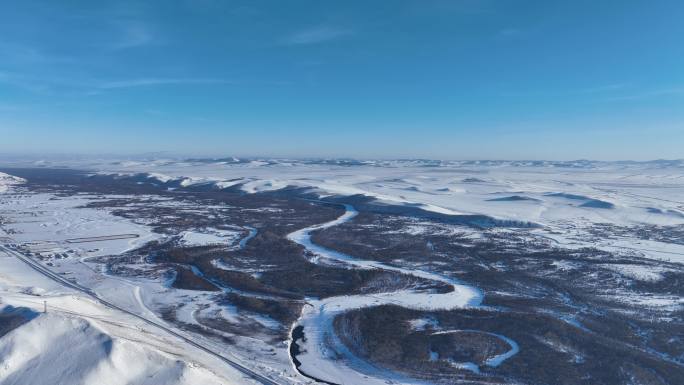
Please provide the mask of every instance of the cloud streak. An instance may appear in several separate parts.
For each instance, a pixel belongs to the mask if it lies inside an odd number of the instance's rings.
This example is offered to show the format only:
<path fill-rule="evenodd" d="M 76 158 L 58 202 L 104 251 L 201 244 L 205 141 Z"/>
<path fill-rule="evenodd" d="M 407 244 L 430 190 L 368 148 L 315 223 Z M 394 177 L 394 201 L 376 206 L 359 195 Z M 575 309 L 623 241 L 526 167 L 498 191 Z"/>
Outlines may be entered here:
<path fill-rule="evenodd" d="M 55 94 L 72 93 L 93 95 L 109 90 L 147 87 L 189 85 L 223 85 L 236 84 L 232 80 L 217 78 L 171 77 L 147 77 L 113 80 L 82 79 L 72 78 L 54 78 L 31 77 L 18 73 L 10 73 L 0 71 L 0 84 L 5 84 L 25 89 L 34 93 L 51 95 Z"/>
<path fill-rule="evenodd" d="M 317 44 L 338 39 L 347 36 L 353 35 L 355 33 L 352 29 L 330 26 L 319 26 L 298 31 L 282 39 L 281 43 L 285 45 L 308 45 Z"/>
<path fill-rule="evenodd" d="M 102 82 L 97 84 L 95 88 L 104 89 L 114 89 L 129 88 L 144 87 L 168 85 L 209 85 L 214 84 L 218 85 L 223 84 L 233 84 L 233 82 L 225 79 L 213 78 L 138 78 L 134 79 L 130 79 Z"/>
<path fill-rule="evenodd" d="M 667 89 L 662 89 L 647 91 L 645 92 L 613 97 L 604 99 L 606 101 L 621 101 L 640 100 L 653 98 L 684 95 L 684 88 L 665 88 Z"/>
<path fill-rule="evenodd" d="M 158 39 L 152 31 L 149 26 L 144 23 L 135 21 L 129 21 L 117 23 L 117 25 L 121 35 L 119 40 L 112 45 L 112 49 L 116 50 L 132 48 L 143 46 L 145 46 L 156 43 Z"/>
<path fill-rule="evenodd" d="M 583 89 L 578 92 L 585 94 L 591 94 L 604 93 L 613 92 L 625 89 L 629 87 L 629 84 L 623 83 L 615 83 L 613 84 L 609 84 L 588 88 Z"/>

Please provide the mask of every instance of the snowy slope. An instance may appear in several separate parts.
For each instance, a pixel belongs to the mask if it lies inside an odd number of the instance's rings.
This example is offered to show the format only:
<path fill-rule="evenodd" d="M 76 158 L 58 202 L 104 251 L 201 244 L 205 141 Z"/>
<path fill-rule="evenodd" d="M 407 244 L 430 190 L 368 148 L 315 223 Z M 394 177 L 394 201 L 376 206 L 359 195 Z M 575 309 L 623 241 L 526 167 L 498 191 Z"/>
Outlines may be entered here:
<path fill-rule="evenodd" d="M 0 384 L 32 385 L 77 384 L 228 384 L 250 384 L 254 383 L 216 358 L 192 346 L 179 339 L 128 314 L 104 306 L 82 293 L 66 287 L 37 272 L 17 258 L 0 249 L 0 316 L 15 312 L 26 315 L 26 322 L 10 331 L 0 327 Z M 128 304 L 130 284 L 119 283 L 119 287 L 108 291 L 110 297 L 123 304 Z M 102 290 L 115 282 L 105 281 L 98 288 Z M 49 313 L 43 313 L 45 303 Z"/>
<path fill-rule="evenodd" d="M 254 383 L 224 363 L 200 350 L 188 345 L 181 340 L 132 316 L 104 306 L 81 293 L 65 287 L 38 273 L 16 258 L 0 251 L 0 315 L 20 308 L 28 321 L 0 336 L 0 384 L 32 385 L 77 384 L 160 384 L 250 384 Z M 47 303 L 47 314 L 42 312 Z"/>
<path fill-rule="evenodd" d="M 205 369 L 187 365 L 172 354 L 153 349 L 137 341 L 114 337 L 98 327 L 97 324 L 80 317 L 53 313 L 40 315 L 12 331 L 0 339 L 0 378 L 4 384 L 52 385 L 57 384 L 100 384 L 104 385 L 133 384 L 222 384 L 221 379 Z"/>
<path fill-rule="evenodd" d="M 21 178 L 4 173 L 0 172 L 0 193 L 5 192 L 8 190 L 10 186 L 16 185 L 20 184 L 25 183 L 25 180 Z"/>

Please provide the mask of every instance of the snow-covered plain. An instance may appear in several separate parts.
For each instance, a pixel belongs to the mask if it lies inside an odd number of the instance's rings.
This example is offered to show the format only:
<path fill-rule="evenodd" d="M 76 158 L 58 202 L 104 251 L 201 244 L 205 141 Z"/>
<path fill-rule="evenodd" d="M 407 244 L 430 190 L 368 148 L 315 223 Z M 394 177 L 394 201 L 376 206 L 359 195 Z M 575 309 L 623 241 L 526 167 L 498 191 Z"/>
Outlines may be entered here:
<path fill-rule="evenodd" d="M 50 194 L 34 194 L 12 193 L 6 191 L 0 202 L 0 211 L 9 222 L 4 230 L 0 229 L 0 238 L 6 230 L 11 230 L 11 238 L 18 242 L 24 243 L 36 252 L 58 253 L 63 252 L 77 252 L 82 255 L 95 256 L 118 254 L 130 249 L 138 247 L 158 237 L 145 226 L 139 225 L 123 218 L 118 218 L 103 210 L 80 207 L 88 203 L 95 202 L 99 198 L 87 195 L 60 197 Z M 99 240 L 102 236 L 113 238 Z"/>
<path fill-rule="evenodd" d="M 257 383 L 213 356 L 128 314 L 106 307 L 80 292 L 64 286 L 40 274 L 0 248 L 0 314 L 20 310 L 29 321 L 0 337 L 0 383 L 41 385 L 66 384 L 253 384 Z M 183 302 L 191 292 L 168 289 L 161 274 L 157 279 L 126 279 L 108 274 L 90 261 L 94 257 L 117 255 L 163 237 L 146 226 L 112 214 L 108 210 L 82 207 L 87 203 L 111 197 L 87 195 L 63 196 L 41 193 L 29 193 L 19 188 L 23 180 L 13 177 L 4 177 L 0 197 L 0 245 L 22 244 L 35 255 L 47 260 L 50 268 L 68 280 L 75 281 L 111 303 L 172 329 L 149 305 L 166 306 Z M 195 234 L 177 234 L 193 245 L 237 242 L 240 233 L 225 230 L 199 229 Z M 257 365 L 236 353 L 196 336 L 190 337 L 237 361 Z M 283 370 L 276 362 L 260 369 L 263 373 Z M 47 304 L 48 314 L 42 313 Z"/>
<path fill-rule="evenodd" d="M 198 183 L 225 183 L 220 187 L 239 184 L 247 192 L 275 190 L 288 186 L 310 187 L 325 195 L 334 194 L 346 195 L 359 194 L 375 197 L 382 202 L 414 205 L 437 212 L 478 214 L 550 224 L 558 220 L 579 219 L 620 223 L 642 223 L 665 224 L 684 223 L 684 162 L 670 166 L 657 163 L 589 163 L 582 167 L 566 164 L 545 165 L 506 163 L 442 163 L 430 167 L 406 161 L 341 166 L 280 161 L 227 164 L 219 162 L 155 161 L 141 162 L 86 163 L 79 165 L 99 172 L 124 174 L 147 173 L 162 173 L 164 177 L 155 176 L 160 182 L 181 181 L 186 186 Z"/>
<path fill-rule="evenodd" d="M 181 243 L 186 246 L 195 246 L 219 244 L 233 244 L 240 236 L 240 232 L 217 229 L 202 229 L 202 231 L 186 231 L 181 234 Z"/>
<path fill-rule="evenodd" d="M 42 166 L 48 165 L 90 169 L 96 172 L 129 175 L 145 172 L 150 179 L 163 183 L 176 181 L 183 187 L 205 183 L 214 183 L 223 188 L 239 185 L 246 192 L 277 190 L 286 186 L 312 187 L 323 194 L 364 194 L 389 203 L 404 203 L 439 212 L 485 214 L 503 218 L 524 220 L 547 224 L 560 219 L 580 219 L 626 223 L 641 222 L 659 224 L 684 223 L 683 193 L 684 189 L 684 161 L 652 162 L 494 162 L 490 161 L 468 162 L 371 161 L 342 165 L 335 163 L 269 159 L 233 162 L 204 160 L 200 161 L 178 160 L 41 162 Z M 26 166 L 32 165 L 25 162 L 20 164 Z"/>
<path fill-rule="evenodd" d="M 631 250 L 653 259 L 684 263 L 684 245 L 651 240 L 635 244 L 631 237 L 613 237 L 599 241 L 586 236 L 584 229 L 598 223 L 620 226 L 650 225 L 667 226 L 684 224 L 684 161 L 620 162 L 573 161 L 569 162 L 523 161 L 437 161 L 415 160 L 380 161 L 250 159 L 228 158 L 224 159 L 178 160 L 168 159 L 134 160 L 83 160 L 54 162 L 40 161 L 41 166 L 62 166 L 92 170 L 96 173 L 119 175 L 145 174 L 151 180 L 171 186 L 213 185 L 219 188 L 239 188 L 248 193 L 276 190 L 289 186 L 308 188 L 322 196 L 359 194 L 374 198 L 380 203 L 404 205 L 432 212 L 451 215 L 466 214 L 481 214 L 500 219 L 518 221 L 540 225 L 544 234 L 568 247 L 594 246 L 612 250 Z M 32 163 L 20 162 L 16 164 L 31 167 Z"/>
<path fill-rule="evenodd" d="M 126 314 L 109 309 L 73 290 L 60 285 L 33 270 L 28 266 L 12 256 L 0 251 L 0 313 L 4 314 L 21 309 L 28 321 L 0 338 L 0 383 L 48 385 L 59 384 L 197 384 L 251 383 L 239 374 L 226 368 L 210 356 Z M 47 305 L 47 313 L 42 312 Z"/>
<path fill-rule="evenodd" d="M 656 260 L 684 263 L 684 244 L 663 239 L 637 239 L 629 232 L 616 232 L 602 238 L 590 232 L 599 224 L 617 227 L 684 225 L 684 162 L 620 163 L 584 162 L 563 163 L 378 161 L 344 163 L 280 160 L 181 160 L 152 160 L 148 161 L 111 161 L 41 162 L 41 166 L 68 166 L 101 174 L 127 176 L 142 174 L 150 181 L 171 189 L 210 185 L 218 189 L 237 188 L 249 194 L 295 186 L 308 189 L 322 197 L 337 195 L 363 195 L 375 199 L 378 204 L 402 205 L 444 215 L 485 215 L 494 218 L 538 225 L 532 232 L 570 249 L 590 246 L 612 251 L 628 252 Z M 129 365 L 133 369 L 111 384 L 152 377 L 149 383 L 242 383 L 249 381 L 199 352 L 188 353 L 184 344 L 92 302 L 36 274 L 13 258 L 0 256 L 0 307 L 8 305 L 32 308 L 37 316 L 0 339 L 0 356 L 9 363 L 0 374 L 0 379 L 32 376 L 21 358 L 43 349 L 47 358 L 57 354 L 67 339 L 86 339 L 68 365 L 84 372 L 116 378 L 116 373 Z M 77 277 L 79 282 L 118 305 L 162 322 L 151 308 L 182 301 L 192 295 L 197 301 L 196 306 L 188 306 L 180 313 L 182 320 L 192 324 L 200 312 L 214 312 L 231 321 L 246 316 L 269 328 L 273 321 L 240 314 L 234 309 L 213 307 L 207 295 L 169 289 L 162 280 L 111 277 L 87 262 L 90 257 L 119 254 L 161 237 L 143 224 L 117 217 L 106 211 L 80 206 L 107 197 L 24 194 L 14 188 L 25 181 L 0 173 L 0 215 L 7 219 L 0 230 L 0 239 L 23 243 L 38 255 L 71 256 L 54 268 L 66 276 Z M 386 269 L 452 285 L 454 292 L 440 294 L 407 290 L 393 293 L 310 299 L 298 322 L 307 334 L 306 353 L 301 354 L 302 370 L 317 377 L 341 383 L 385 383 L 388 377 L 403 383 L 418 382 L 399 376 L 391 376 L 355 359 L 338 340 L 333 346 L 348 359 L 343 364 L 329 360 L 333 315 L 352 309 L 389 303 L 425 310 L 477 307 L 483 299 L 478 289 L 433 272 L 401 268 L 328 250 L 311 242 L 309 232 L 344 223 L 354 217 L 355 213 L 351 205 L 340 219 L 290 233 L 290 239 L 306 247 L 314 254 L 313 263 L 332 261 L 361 269 Z M 187 246 L 229 244 L 242 248 L 257 231 L 253 229 L 240 241 L 241 232 L 215 229 L 198 229 L 177 234 L 180 243 Z M 606 267 L 627 277 L 646 282 L 658 281 L 667 268 L 638 269 L 631 265 L 614 265 Z M 291 368 L 283 366 L 282 356 L 277 356 L 266 366 L 290 383 L 307 382 Z M 518 345 L 512 340 L 500 335 L 512 348 L 491 363 L 497 365 L 518 352 Z M 50 377 L 46 363 L 38 373 L 52 382 L 31 383 L 59 383 L 59 378 Z M 72 241 L 105 235 L 114 237 L 91 243 Z M 681 298 L 662 298 L 667 306 L 682 306 Z M 45 299 L 55 311 L 39 315 Z M 257 341 L 250 341 L 255 351 L 264 347 Z M 54 329 L 54 335 L 39 334 L 45 329 Z M 128 348 L 135 353 L 128 356 L 120 353 Z M 471 363 L 454 363 L 475 370 Z"/>

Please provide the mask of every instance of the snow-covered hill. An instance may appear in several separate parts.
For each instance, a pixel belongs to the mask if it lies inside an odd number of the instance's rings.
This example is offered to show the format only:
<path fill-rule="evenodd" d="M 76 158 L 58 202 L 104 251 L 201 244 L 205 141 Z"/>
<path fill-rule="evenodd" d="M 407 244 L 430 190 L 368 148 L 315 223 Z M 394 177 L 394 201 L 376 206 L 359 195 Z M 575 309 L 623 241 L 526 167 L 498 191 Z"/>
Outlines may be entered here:
<path fill-rule="evenodd" d="M 59 384 L 96 384 L 107 385 L 130 384 L 167 385 L 216 384 L 222 384 L 221 380 L 208 370 L 188 365 L 172 354 L 151 348 L 137 338 L 144 340 L 144 334 L 132 330 L 128 338 L 120 338 L 109 334 L 95 323 L 75 315 L 67 315 L 56 311 L 45 314 L 38 314 L 32 319 L 0 338 L 0 378 L 4 384 L 50 385 Z"/>
<path fill-rule="evenodd" d="M 0 385 L 54 385 L 58 384 L 79 385 L 110 385 L 139 384 L 153 385 L 230 384 L 247 384 L 252 383 L 222 363 L 177 339 L 126 314 L 105 307 L 80 293 L 64 287 L 38 273 L 17 259 L 0 251 L 0 364 Z M 47 303 L 47 313 L 42 312 Z"/>
<path fill-rule="evenodd" d="M 0 193 L 5 192 L 7 191 L 10 186 L 16 185 L 18 184 L 25 183 L 25 180 L 21 178 L 4 173 L 0 172 Z"/>

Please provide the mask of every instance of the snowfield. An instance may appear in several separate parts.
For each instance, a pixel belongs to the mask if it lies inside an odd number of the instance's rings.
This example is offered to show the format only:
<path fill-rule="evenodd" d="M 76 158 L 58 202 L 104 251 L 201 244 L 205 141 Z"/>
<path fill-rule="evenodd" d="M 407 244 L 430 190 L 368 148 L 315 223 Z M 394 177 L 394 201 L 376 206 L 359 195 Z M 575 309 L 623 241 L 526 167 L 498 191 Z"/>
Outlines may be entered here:
<path fill-rule="evenodd" d="M 69 167 L 151 188 L 150 196 L 83 192 L 68 195 L 23 187 L 32 181 L 0 172 L 0 320 L 13 320 L 0 330 L 0 384 L 310 384 L 317 380 L 340 385 L 373 384 L 430 384 L 429 380 L 382 368 L 353 351 L 335 332 L 335 318 L 349 312 L 391 305 L 415 312 L 407 322 L 408 330 L 433 336 L 478 332 L 507 348 L 482 360 L 454 360 L 429 350 L 430 362 L 446 362 L 466 375 L 487 376 L 528 354 L 520 335 L 457 325 L 443 328 L 432 316 L 438 312 L 479 312 L 493 315 L 516 308 L 515 300 L 544 299 L 548 294 L 542 284 L 501 281 L 504 289 L 488 290 L 485 282 L 469 279 L 507 271 L 523 259 L 505 259 L 512 248 L 497 250 L 498 263 L 481 259 L 471 266 L 454 268 L 453 259 L 413 260 L 404 248 L 402 258 L 384 260 L 362 250 L 341 252 L 312 239 L 313 233 L 345 228 L 341 235 L 358 234 L 352 225 L 362 217 L 361 231 L 384 231 L 385 236 L 423 239 L 417 253 L 432 253 L 436 236 L 452 240 L 448 245 L 460 253 L 489 237 L 506 241 L 519 231 L 532 241 L 569 252 L 561 257 L 545 253 L 531 269 L 543 274 L 582 275 L 590 262 L 595 270 L 580 279 L 616 282 L 618 288 L 595 293 L 609 304 L 623 304 L 653 312 L 652 321 L 679 323 L 673 315 L 684 309 L 684 300 L 671 282 L 684 264 L 684 162 L 478 162 L 228 159 L 41 162 L 41 167 Z M 291 289 L 276 276 L 298 257 L 314 273 L 346 283 L 340 270 L 368 273 L 381 272 L 422 283 L 387 289 L 369 286 L 340 292 L 333 286 L 320 297 Z M 595 333 L 582 317 L 596 317 L 599 312 L 575 304 L 569 294 L 561 300 L 571 313 L 543 309 L 577 333 Z M 276 193 L 286 194 L 293 187 L 299 204 L 327 205 L 328 213 L 305 209 L 309 223 L 296 216 L 298 205 L 279 206 Z M 246 206 L 231 212 L 233 201 L 191 200 L 193 192 L 221 193 L 233 192 Z M 608 261 L 565 257 L 588 248 L 625 257 Z M 413 220 L 396 227 L 372 219 L 398 209 Z M 680 367 L 684 365 L 669 346 L 643 351 Z M 152 215 L 136 217 L 129 204 L 158 208 Z M 551 334 L 536 339 L 550 346 L 564 346 Z M 375 247 L 379 239 L 367 236 L 362 247 Z M 496 297 L 506 306 L 490 306 L 486 299 Z M 262 196 L 272 197 L 268 204 L 250 204 Z M 281 219 L 276 229 L 268 226 L 275 216 Z M 215 222 L 195 223 L 211 214 Z M 162 227 L 156 216 L 170 218 Z M 22 161 L 11 166 L 33 166 Z"/>
<path fill-rule="evenodd" d="M 144 296 L 156 301 L 179 301 L 169 293 L 162 280 L 128 280 L 106 274 L 87 261 L 92 258 L 120 254 L 162 237 L 145 226 L 113 215 L 106 210 L 81 207 L 86 203 L 98 200 L 95 196 L 60 197 L 49 194 L 23 194 L 11 189 L 22 183 L 19 178 L 4 178 L 6 188 L 0 195 L 0 213 L 5 221 L 0 229 L 0 315 L 20 310 L 27 322 L 0 336 L 0 383 L 15 384 L 227 384 L 247 384 L 264 383 L 250 378 L 213 356 L 132 316 L 101 305 L 87 296 L 42 275 L 7 252 L 5 242 L 22 243 L 35 254 L 54 260 L 50 267 L 68 280 L 76 281 L 99 297 L 164 326 L 164 321 L 148 308 Z M 194 245 L 238 241 L 240 233 L 213 229 L 208 233 L 180 234 Z M 46 305 L 49 313 L 42 313 Z"/>
<path fill-rule="evenodd" d="M 190 246 L 196 246 L 218 244 L 234 244 L 240 237 L 240 233 L 235 231 L 222 230 L 218 229 L 204 229 L 201 231 L 186 231 L 181 234 L 180 240 L 183 245 Z"/>
<path fill-rule="evenodd" d="M 209 371 L 185 363 L 174 354 L 155 349 L 122 337 L 114 337 L 98 327 L 96 322 L 89 321 L 84 318 L 61 315 L 56 313 L 40 314 L 25 324 L 14 330 L 0 340 L 1 359 L 4 365 L 0 370 L 0 377 L 8 383 L 55 384 L 65 383 L 76 384 L 198 384 L 221 384 L 222 380 Z M 79 373 L 80 381 L 68 374 Z"/>
<path fill-rule="evenodd" d="M 11 186 L 20 184 L 25 183 L 24 179 L 0 172 L 0 193 L 6 192 Z"/>
<path fill-rule="evenodd" d="M 94 169 L 97 173 L 120 175 L 153 174 L 160 182 L 190 186 L 189 180 L 222 188 L 238 188 L 248 193 L 277 190 L 290 186 L 310 189 L 322 197 L 340 195 L 361 195 L 374 198 L 378 203 L 402 205 L 444 215 L 483 215 L 498 219 L 540 225 L 553 238 L 564 245 L 576 247 L 597 246 L 610 250 L 632 250 L 654 259 L 684 263 L 684 245 L 650 240 L 636 246 L 630 237 L 605 239 L 598 244 L 576 230 L 599 223 L 621 226 L 649 225 L 658 226 L 684 225 L 684 161 L 623 162 L 465 161 L 336 161 L 332 160 L 308 161 L 268 159 L 264 160 L 247 160 L 239 159 L 182 161 L 167 159 L 130 162 L 111 161 L 93 162 L 64 162 L 57 165 Z"/>
<path fill-rule="evenodd" d="M 483 214 L 495 217 L 535 222 L 551 225 L 558 220 L 583 220 L 623 223 L 684 224 L 682 198 L 684 194 L 684 162 L 617 163 L 603 162 L 436 162 L 402 161 L 370 161 L 342 165 L 334 162 L 308 162 L 288 160 L 242 161 L 194 161 L 152 160 L 131 162 L 62 162 L 53 164 L 95 170 L 100 173 L 123 175 L 134 175 L 142 173 L 162 183 L 176 182 L 184 187 L 202 183 L 215 183 L 220 189 L 236 186 L 249 193 L 276 190 L 288 186 L 309 187 L 323 195 L 366 195 L 388 203 L 417 206 L 429 211 L 448 214 Z"/>
<path fill-rule="evenodd" d="M 0 210 L 5 218 L 12 218 L 12 237 L 15 241 L 25 243 L 33 250 L 39 253 L 46 249 L 51 253 L 77 250 L 88 256 L 98 256 L 121 253 L 144 244 L 160 237 L 147 227 L 112 215 L 108 211 L 80 207 L 86 204 L 97 201 L 97 197 L 85 196 L 58 197 L 51 194 L 11 194 L 7 192 L 0 201 Z M 0 237 L 9 235 L 0 229 Z M 103 235 L 112 239 L 97 239 Z M 91 240 L 98 242 L 86 242 Z"/>
<path fill-rule="evenodd" d="M 34 384 L 38 385 L 69 384 L 202 384 L 251 383 L 239 374 L 230 371 L 202 352 L 187 346 L 174 338 L 150 327 L 127 315 L 104 307 L 79 293 L 63 286 L 41 275 L 12 256 L 0 251 L 0 316 L 17 311 L 26 319 L 24 323 L 0 337 L 0 382 L 8 384 Z M 45 305 L 48 313 L 43 313 Z"/>

